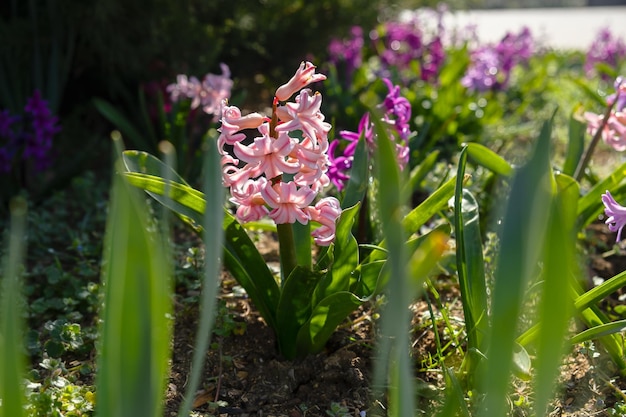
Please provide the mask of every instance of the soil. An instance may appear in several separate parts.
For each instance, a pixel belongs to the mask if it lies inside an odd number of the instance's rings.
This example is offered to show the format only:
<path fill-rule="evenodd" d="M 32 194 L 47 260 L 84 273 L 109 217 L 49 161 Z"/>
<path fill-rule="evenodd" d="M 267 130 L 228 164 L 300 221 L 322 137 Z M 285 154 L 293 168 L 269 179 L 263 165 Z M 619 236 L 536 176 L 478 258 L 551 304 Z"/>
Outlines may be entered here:
<path fill-rule="evenodd" d="M 373 399 L 370 387 L 376 333 L 375 306 L 365 305 L 357 311 L 336 331 L 323 352 L 298 360 L 286 360 L 280 356 L 272 330 L 266 325 L 230 276 L 223 272 L 221 303 L 227 307 L 233 331 L 221 336 L 213 335 L 211 348 L 207 353 L 200 391 L 196 393 L 193 409 L 197 416 L 281 416 L 294 417 L 386 415 L 386 401 Z M 592 345 L 577 347 L 564 359 L 559 380 L 559 391 L 549 410 L 549 416 L 611 416 L 609 410 L 616 401 L 624 401 L 624 380 L 613 377 L 616 373 L 609 359 Z M 418 401 L 424 415 L 433 415 L 434 408 L 443 398 L 443 375 L 435 368 L 429 370 L 429 358 L 436 356 L 435 335 L 430 324 L 426 297 L 410 306 L 414 314 L 411 351 L 416 363 Z M 197 303 L 180 303 L 176 303 L 175 337 L 165 416 L 176 416 L 184 393 L 189 372 L 198 318 Z M 589 277 L 609 278 L 626 268 L 626 257 L 618 253 L 610 256 L 592 252 L 589 264 Z M 441 276 L 436 285 L 452 321 L 462 322 L 462 307 L 457 287 L 450 277 Z M 511 397 L 511 408 L 516 416 L 533 415 L 526 399 L 532 396 L 529 384 L 519 380 L 513 380 L 516 391 Z M 605 233 L 601 223 L 590 229 L 600 251 L 610 247 L 615 235 Z M 277 247 L 270 235 L 259 241 L 259 247 L 269 263 L 277 261 Z M 438 328 L 439 338 L 446 344 L 450 339 L 442 323 Z M 620 294 L 616 294 L 608 303 L 620 304 Z M 431 299 L 436 316 L 441 314 L 436 310 L 436 300 Z M 454 350 L 453 342 L 447 349 Z"/>

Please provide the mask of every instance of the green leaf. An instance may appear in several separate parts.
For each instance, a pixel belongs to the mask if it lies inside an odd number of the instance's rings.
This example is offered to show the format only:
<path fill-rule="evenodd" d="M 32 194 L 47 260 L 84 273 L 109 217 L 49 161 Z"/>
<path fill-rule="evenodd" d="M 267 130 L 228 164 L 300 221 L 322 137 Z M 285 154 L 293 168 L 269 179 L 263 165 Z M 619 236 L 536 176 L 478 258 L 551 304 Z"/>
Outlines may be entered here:
<path fill-rule="evenodd" d="M 589 340 L 598 339 L 604 336 L 613 334 L 618 333 L 626 329 L 626 320 L 621 320 L 612 322 L 599 325 L 586 330 L 576 335 L 570 339 L 570 343 L 575 344 L 582 343 Z"/>
<path fill-rule="evenodd" d="M 105 294 L 100 354 L 96 379 L 98 390 L 97 413 L 101 415 L 130 416 L 144 415 L 149 416 L 162 415 L 164 389 L 168 366 L 171 323 L 167 323 L 171 312 L 170 288 L 173 269 L 167 247 L 159 235 L 149 228 L 146 216 L 147 210 L 144 199 L 117 175 L 112 190 L 110 214 L 106 233 L 103 277 Z"/>
<path fill-rule="evenodd" d="M 297 347 L 297 338 L 299 330 L 309 318 L 312 310 L 311 303 L 311 299 L 316 286 L 323 276 L 323 272 L 313 271 L 307 268 L 297 266 L 292 272 L 286 280 L 283 286 L 276 311 L 276 328 L 280 351 L 283 356 L 288 359 L 294 359 L 300 353 L 310 353 L 308 352 L 298 352 Z"/>
<path fill-rule="evenodd" d="M 232 214 L 224 209 L 224 264 L 246 291 L 265 320 L 271 327 L 276 328 L 276 321 L 275 312 L 279 297 L 279 289 L 275 279 L 264 260 L 243 228 Z M 198 231 L 202 230 L 203 215 L 206 205 L 203 193 L 192 188 L 185 184 L 172 181 L 168 183 L 162 178 L 156 175 L 166 169 L 171 169 L 162 163 L 156 158 L 144 152 L 128 151 L 123 154 L 125 166 L 130 171 L 125 174 L 126 179 L 131 185 L 143 189 L 156 200 L 172 210 L 192 225 Z M 172 171 L 168 173 L 173 180 L 184 181 L 179 175 Z M 169 198 L 164 197 L 166 189 L 169 189 Z M 146 173 L 139 173 L 135 171 L 141 171 Z"/>
<path fill-rule="evenodd" d="M 11 213 L 9 231 L 6 244 L 7 250 L 4 256 L 2 276 L 0 276 L 0 333 L 2 340 L 0 344 L 0 397 L 2 401 L 0 412 L 2 416 L 20 417 L 24 415 L 24 407 L 25 402 L 23 388 L 25 359 L 23 353 L 24 346 L 23 331 L 24 327 L 22 307 L 24 303 L 21 286 L 21 268 L 25 253 L 25 239 L 27 203 L 22 197 L 16 197 L 10 204 Z"/>
<path fill-rule="evenodd" d="M 418 165 L 413 168 L 410 174 L 408 183 L 403 187 L 403 195 L 409 195 L 415 191 L 418 186 L 426 177 L 428 173 L 432 171 L 437 160 L 440 152 L 438 151 L 433 151 Z"/>
<path fill-rule="evenodd" d="M 461 179 L 464 175 L 469 148 L 463 148 L 458 165 L 457 181 L 454 204 L 457 268 L 464 313 L 466 331 L 468 338 L 468 349 L 474 349 L 480 351 L 484 351 L 483 340 L 484 336 L 488 330 L 489 324 L 487 313 L 488 308 L 484 266 L 482 239 L 479 215 L 479 206 L 471 192 L 463 187 Z M 470 355 L 467 364 L 468 375 L 473 378 L 477 363 Z"/>
<path fill-rule="evenodd" d="M 496 268 L 491 313 L 492 324 L 487 339 L 489 360 L 481 377 L 485 398 L 484 410 L 488 410 L 488 416 L 505 415 L 505 400 L 513 367 L 517 321 L 520 316 L 524 289 L 532 275 L 539 257 L 545 232 L 551 200 L 550 166 L 549 162 L 550 140 L 553 118 L 543 125 L 533 156 L 527 164 L 521 168 L 514 177 L 504 216 L 504 223 L 500 239 L 501 247 Z"/>
<path fill-rule="evenodd" d="M 94 97 L 93 102 L 98 111 L 114 125 L 120 130 L 122 134 L 136 146 L 141 149 L 150 150 L 154 150 L 155 146 L 154 144 L 150 144 L 139 131 L 126 117 L 107 101 Z"/>
<path fill-rule="evenodd" d="M 355 222 L 355 218 L 359 211 L 360 204 L 358 203 L 354 206 L 343 210 L 336 227 L 336 237 L 332 248 L 333 254 L 333 261 L 329 268 L 328 272 L 316 288 L 313 296 L 312 303 L 314 305 L 319 301 L 334 293 L 348 290 L 350 285 L 350 280 L 354 273 L 359 263 L 359 255 L 358 244 L 352 233 L 352 228 Z"/>
<path fill-rule="evenodd" d="M 363 300 L 351 292 L 344 291 L 331 294 L 316 304 L 310 314 L 310 318 L 303 324 L 298 333 L 297 338 L 297 345 L 298 351 L 302 354 L 309 353 L 316 353 L 322 350 L 326 343 L 333 333 L 338 325 L 342 323 L 348 316 L 351 313 L 362 304 Z"/>
<path fill-rule="evenodd" d="M 568 138 L 567 151 L 563 168 L 563 173 L 572 176 L 575 172 L 584 151 L 584 142 L 587 126 L 586 124 L 580 121 L 575 117 L 576 111 L 574 111 L 570 116 Z"/>
<path fill-rule="evenodd" d="M 488 169 L 497 174 L 507 177 L 513 174 L 513 169 L 509 163 L 503 158 L 482 144 L 476 143 L 468 143 L 466 146 L 467 152 L 469 156 L 475 163 Z"/>

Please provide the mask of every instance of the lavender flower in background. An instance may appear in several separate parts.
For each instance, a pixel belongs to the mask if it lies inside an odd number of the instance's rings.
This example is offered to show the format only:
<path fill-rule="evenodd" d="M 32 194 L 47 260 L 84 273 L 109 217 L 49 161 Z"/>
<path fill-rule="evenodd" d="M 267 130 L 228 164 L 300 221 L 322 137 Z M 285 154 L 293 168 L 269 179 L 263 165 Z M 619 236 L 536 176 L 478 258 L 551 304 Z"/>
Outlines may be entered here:
<path fill-rule="evenodd" d="M 584 68 L 585 71 L 588 76 L 594 76 L 597 64 L 602 63 L 613 67 L 617 67 L 619 62 L 626 58 L 626 45 L 622 39 L 614 37 L 609 28 L 605 28 L 599 31 L 587 53 Z M 601 74 L 602 79 L 606 81 L 610 79 L 608 74 Z"/>
<path fill-rule="evenodd" d="M 331 142 L 328 151 L 328 157 L 330 164 L 327 174 L 330 180 L 340 192 L 350 178 L 349 172 L 353 164 L 355 150 L 360 137 L 363 136 L 371 152 L 375 145 L 376 137 L 373 124 L 370 120 L 370 113 L 365 113 L 360 121 L 356 132 L 344 130 L 339 132 L 340 137 L 349 142 L 344 148 L 340 150 L 340 140 L 336 139 Z M 398 162 L 402 170 L 409 163 L 409 152 L 408 141 L 413 133 L 408 125 L 411 118 L 411 107 L 409 101 L 400 95 L 400 87 L 393 84 L 390 80 L 385 78 L 383 81 L 389 90 L 383 102 L 378 106 L 384 110 L 382 120 L 389 128 L 390 138 L 395 141 Z"/>
<path fill-rule="evenodd" d="M 505 89 L 508 85 L 512 69 L 517 65 L 525 63 L 531 57 L 534 50 L 534 43 L 530 30 L 525 27 L 516 35 L 508 32 L 497 45 L 488 45 L 482 46 L 471 52 L 471 63 L 461 81 L 462 85 L 471 90 L 476 91 L 483 92 L 491 90 L 500 90 Z"/>
<path fill-rule="evenodd" d="M 616 242 L 620 242 L 623 228 L 626 224 L 626 208 L 617 203 L 608 190 L 602 196 L 602 201 L 605 206 L 605 214 L 607 218 L 605 222 L 611 232 L 617 232 Z"/>
<path fill-rule="evenodd" d="M 360 26 L 353 26 L 350 32 L 352 36 L 348 39 L 339 40 L 335 38 L 331 40 L 328 48 L 329 56 L 329 61 L 336 66 L 345 65 L 345 70 L 348 81 L 351 80 L 352 75 L 357 68 L 361 66 L 362 62 L 362 50 L 364 45 L 363 30 Z"/>
<path fill-rule="evenodd" d="M 52 114 L 45 100 L 43 100 L 39 91 L 35 91 L 24 108 L 24 116 L 13 115 L 7 110 L 0 111 L 0 171 L 9 173 L 18 162 L 17 158 L 26 161 L 31 161 L 35 170 L 39 172 L 43 171 L 51 166 L 52 158 L 51 154 L 53 138 L 61 129 L 58 123 L 58 118 Z"/>
<path fill-rule="evenodd" d="M 229 67 L 225 64 L 219 64 L 223 74 L 219 75 L 209 73 L 205 75 L 204 79 L 200 81 L 194 76 L 189 77 L 183 74 L 178 75 L 176 83 L 171 84 L 166 87 L 166 91 L 170 94 L 171 102 L 177 102 L 187 99 L 191 99 L 191 109 L 195 109 L 201 106 L 204 112 L 214 116 L 214 121 L 217 121 L 221 115 L 223 100 L 230 97 L 233 82 L 230 78 L 230 72 Z"/>

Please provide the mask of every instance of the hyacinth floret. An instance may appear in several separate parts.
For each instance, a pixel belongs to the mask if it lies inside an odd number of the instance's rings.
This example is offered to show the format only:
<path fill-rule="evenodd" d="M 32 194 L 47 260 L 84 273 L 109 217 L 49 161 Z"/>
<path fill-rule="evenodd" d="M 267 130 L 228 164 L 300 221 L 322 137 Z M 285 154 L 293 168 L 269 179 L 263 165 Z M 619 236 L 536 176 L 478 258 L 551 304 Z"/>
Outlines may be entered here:
<path fill-rule="evenodd" d="M 235 215 L 241 223 L 257 221 L 267 216 L 277 224 L 285 224 L 317 222 L 320 226 L 312 231 L 313 240 L 320 246 L 328 246 L 333 242 L 335 235 L 335 224 L 341 213 L 339 202 L 333 197 L 326 197 L 313 204 L 318 195 L 330 182 L 328 176 L 329 160 L 326 154 L 329 148 L 328 133 L 332 126 L 325 121 L 320 109 L 322 96 L 306 87 L 315 82 L 326 79 L 325 75 L 314 72 L 316 68 L 311 62 L 303 62 L 289 81 L 276 90 L 271 117 L 264 116 L 259 113 L 242 114 L 240 109 L 225 102 L 222 106 L 220 134 L 218 145 L 221 155 L 223 185 L 229 188 L 232 202 L 237 206 Z M 250 140 L 245 139 L 256 131 L 257 135 Z M 287 101 L 296 93 L 294 101 Z"/>

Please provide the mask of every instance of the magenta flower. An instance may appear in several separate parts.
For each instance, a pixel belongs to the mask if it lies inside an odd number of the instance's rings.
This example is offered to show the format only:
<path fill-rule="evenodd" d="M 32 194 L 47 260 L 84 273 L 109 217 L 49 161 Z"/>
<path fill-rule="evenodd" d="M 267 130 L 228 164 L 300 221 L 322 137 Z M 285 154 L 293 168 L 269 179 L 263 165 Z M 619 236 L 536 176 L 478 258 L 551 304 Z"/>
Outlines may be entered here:
<path fill-rule="evenodd" d="M 626 44 L 623 39 L 614 37 L 609 28 L 605 28 L 599 31 L 587 53 L 584 68 L 588 76 L 593 76 L 597 64 L 604 64 L 616 68 L 620 60 L 626 59 Z M 601 78 L 608 80 L 608 75 L 603 73 Z"/>
<path fill-rule="evenodd" d="M 322 74 L 316 74 L 315 71 L 316 67 L 310 62 L 307 61 L 302 63 L 294 75 L 289 81 L 289 82 L 279 87 L 276 91 L 275 96 L 280 101 L 286 101 L 294 94 L 313 82 L 322 81 L 326 79 L 326 76 Z"/>
<path fill-rule="evenodd" d="M 626 208 L 616 202 L 608 190 L 602 196 L 602 201 L 605 206 L 605 213 L 608 217 L 605 222 L 611 232 L 617 232 L 616 242 L 620 242 L 622 230 L 626 224 Z"/>
<path fill-rule="evenodd" d="M 273 209 L 268 216 L 273 219 L 276 224 L 293 223 L 297 221 L 302 224 L 307 224 L 310 219 L 310 215 L 305 210 L 312 202 L 316 196 L 316 192 L 308 187 L 299 187 L 293 182 L 279 182 L 275 184 L 266 186 L 260 191 L 266 203 Z"/>

